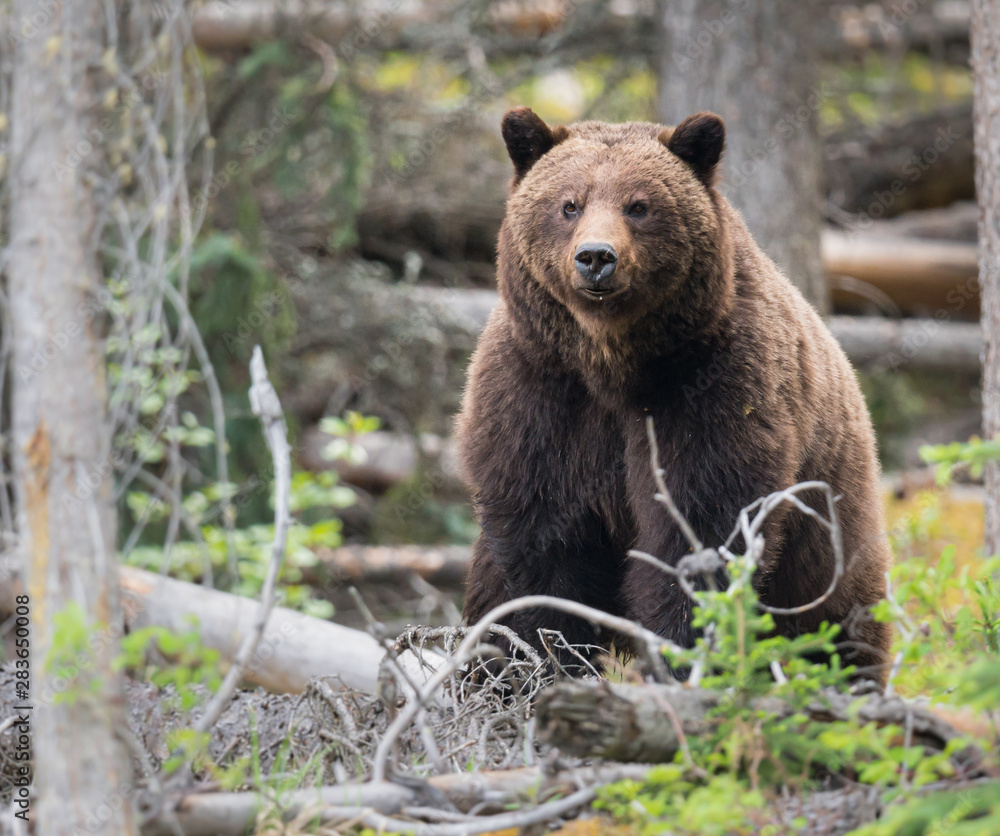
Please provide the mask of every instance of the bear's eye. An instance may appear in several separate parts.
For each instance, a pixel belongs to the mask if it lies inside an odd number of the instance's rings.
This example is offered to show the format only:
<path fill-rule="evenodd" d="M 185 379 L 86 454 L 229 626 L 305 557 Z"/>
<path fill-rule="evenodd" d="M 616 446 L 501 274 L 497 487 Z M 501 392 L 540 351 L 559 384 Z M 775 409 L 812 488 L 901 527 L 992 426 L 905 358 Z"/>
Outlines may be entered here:
<path fill-rule="evenodd" d="M 647 205 L 641 202 L 635 202 L 627 210 L 627 214 L 634 217 L 641 217 L 647 213 Z"/>
<path fill-rule="evenodd" d="M 578 214 L 579 211 L 575 201 L 570 200 L 565 203 L 562 210 L 565 217 L 570 218 Z"/>

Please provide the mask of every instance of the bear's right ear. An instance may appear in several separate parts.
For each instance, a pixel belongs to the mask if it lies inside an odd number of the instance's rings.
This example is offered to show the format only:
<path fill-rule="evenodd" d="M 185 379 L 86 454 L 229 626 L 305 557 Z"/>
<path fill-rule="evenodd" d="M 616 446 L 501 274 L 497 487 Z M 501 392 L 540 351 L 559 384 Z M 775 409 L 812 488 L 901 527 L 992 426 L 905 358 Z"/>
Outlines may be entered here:
<path fill-rule="evenodd" d="M 515 170 L 515 183 L 521 179 L 541 157 L 569 135 L 565 127 L 559 126 L 550 129 L 529 107 L 519 107 L 506 112 L 502 122 L 502 135 Z"/>
<path fill-rule="evenodd" d="M 707 185 L 712 185 L 716 168 L 721 158 L 725 140 L 725 128 L 722 119 L 714 113 L 702 112 L 687 118 L 673 130 L 665 129 L 659 134 L 659 139 L 668 149 L 691 167 L 698 178 Z"/>

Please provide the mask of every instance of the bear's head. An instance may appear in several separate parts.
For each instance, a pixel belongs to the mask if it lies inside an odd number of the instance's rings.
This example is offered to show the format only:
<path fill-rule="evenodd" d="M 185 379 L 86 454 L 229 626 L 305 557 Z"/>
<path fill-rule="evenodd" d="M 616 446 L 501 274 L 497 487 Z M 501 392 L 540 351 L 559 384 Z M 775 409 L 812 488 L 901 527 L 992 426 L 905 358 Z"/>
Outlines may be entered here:
<path fill-rule="evenodd" d="M 613 124 L 592 122 L 550 127 L 528 108 L 511 109 L 503 119 L 502 132 L 515 171 L 505 219 L 505 243 L 500 252 L 502 262 L 514 257 L 518 266 L 510 275 L 527 273 L 590 333 L 598 333 L 675 309 L 684 312 L 688 320 L 713 316 L 720 306 L 719 299 L 730 291 L 731 251 L 720 198 L 713 185 L 724 144 L 724 124 L 718 116 L 705 112 L 690 117 L 674 128 L 648 123 Z M 506 272 L 501 262 L 501 284 Z"/>

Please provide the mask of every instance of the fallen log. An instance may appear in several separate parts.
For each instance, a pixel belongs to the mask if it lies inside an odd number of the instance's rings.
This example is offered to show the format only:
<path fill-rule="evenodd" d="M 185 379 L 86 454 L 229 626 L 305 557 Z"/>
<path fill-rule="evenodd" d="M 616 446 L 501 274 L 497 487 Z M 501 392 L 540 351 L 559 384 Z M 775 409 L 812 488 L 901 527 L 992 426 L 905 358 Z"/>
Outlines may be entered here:
<path fill-rule="evenodd" d="M 882 314 L 924 316 L 944 309 L 952 318 L 978 322 L 979 298 L 977 252 L 975 242 L 917 237 L 906 234 L 907 226 L 901 222 L 907 215 L 891 221 L 868 222 L 854 231 L 827 228 L 821 234 L 821 252 L 824 269 L 831 282 L 835 310 L 850 312 L 873 310 Z M 461 298 L 462 291 L 450 290 L 455 302 L 466 314 L 478 319 L 487 296 Z M 970 223 L 966 212 L 953 222 L 959 226 L 955 233 L 966 237 Z M 415 295 L 414 300 L 419 307 L 425 305 L 433 296 L 422 299 Z M 857 280 L 849 284 L 837 281 L 842 275 Z M 919 229 L 920 219 L 913 218 L 910 225 Z M 925 226 L 933 226 L 935 220 L 927 216 Z M 933 214 L 933 209 L 914 214 L 922 216 Z M 468 293 L 487 294 L 487 290 L 475 290 Z"/>
<path fill-rule="evenodd" d="M 325 576 L 325 582 L 343 585 L 384 584 L 402 584 L 415 574 L 434 586 L 455 588 L 463 585 L 471 557 L 471 549 L 464 546 L 422 547 L 416 546 L 345 546 L 337 549 L 317 549 L 318 568 Z"/>
<path fill-rule="evenodd" d="M 581 785 L 604 785 L 624 780 L 644 780 L 651 767 L 627 764 L 605 764 L 570 769 L 551 775 L 536 767 L 434 776 L 412 786 L 389 782 L 338 785 L 290 792 L 283 797 L 282 819 L 289 821 L 307 809 L 313 811 L 324 822 L 342 822 L 358 816 L 366 810 L 390 816 L 419 805 L 426 810 L 428 806 L 465 813 L 478 805 L 498 809 L 515 804 L 519 807 L 536 802 L 539 796 L 554 796 L 578 791 Z M 177 801 L 172 812 L 184 836 L 238 836 L 253 826 L 262 802 L 259 794 L 250 792 L 232 793 L 214 793 L 189 794 Z M 174 836 L 170 814 L 165 811 L 143 826 L 142 836 Z M 489 829 L 490 816 L 481 821 L 464 820 L 467 831 L 459 828 L 455 832 L 479 833 Z"/>
<path fill-rule="evenodd" d="M 617 684 L 602 680 L 563 680 L 544 688 L 537 698 L 536 714 L 540 739 L 571 755 L 584 758 L 601 758 L 626 762 L 660 763 L 672 761 L 681 746 L 681 733 L 685 738 L 707 734 L 713 722 L 710 714 L 726 697 L 719 692 L 676 685 L 647 684 L 637 685 Z M 961 733 L 925 707 L 899 698 L 875 694 L 859 697 L 831 690 L 815 701 L 808 711 L 813 720 L 845 720 L 855 716 L 860 723 L 892 724 L 912 729 L 914 743 L 941 750 Z M 793 708 L 777 698 L 767 698 L 758 703 L 757 708 L 777 717 L 788 716 Z"/>
<path fill-rule="evenodd" d="M 465 496 L 465 491 L 459 476 L 458 451 L 453 443 L 433 434 L 422 434 L 419 438 L 381 431 L 372 432 L 360 437 L 353 442 L 361 454 L 360 459 L 331 461 L 324 454 L 325 448 L 335 439 L 315 426 L 306 429 L 302 434 L 297 452 L 298 463 L 312 472 L 334 469 L 343 481 L 373 493 L 381 493 L 402 482 L 412 479 L 422 471 L 429 490 L 436 495 Z"/>
<path fill-rule="evenodd" d="M 300 693 L 312 677 L 338 675 L 345 687 L 374 694 L 383 649 L 371 635 L 277 606 L 272 612 L 263 636 L 246 668 L 245 679 L 270 691 L 282 693 Z M 254 624 L 259 603 L 251 599 L 176 580 L 132 567 L 120 567 L 120 575 L 126 626 L 129 630 L 150 626 L 160 626 L 179 633 L 188 632 L 195 622 L 204 646 L 218 650 L 224 659 L 233 660 L 244 636 Z"/>
<path fill-rule="evenodd" d="M 439 283 L 485 286 L 489 279 L 487 265 L 494 260 L 497 234 L 504 215 L 509 167 L 495 122 L 486 113 L 465 121 L 460 136 L 426 143 L 435 150 L 414 167 L 403 183 L 388 170 L 374 179 L 356 222 L 363 255 L 402 268 L 408 252 L 417 251 L 423 258 L 423 275 Z M 912 115 L 874 128 L 855 124 L 822 139 L 822 190 L 831 223 L 873 234 L 888 233 L 884 219 L 902 217 L 914 211 L 928 211 L 975 199 L 971 100 Z M 720 174 L 723 186 L 733 177 L 724 160 Z M 324 231 L 318 226 L 314 233 L 320 240 Z M 455 269 L 458 264 L 468 265 L 462 273 Z"/>
<path fill-rule="evenodd" d="M 853 126 L 823 139 L 823 168 L 828 201 L 841 211 L 858 216 L 853 220 L 869 223 L 908 212 L 948 206 L 956 201 L 975 200 L 973 129 L 973 116 L 970 100 L 869 128 Z"/>
<path fill-rule="evenodd" d="M 362 278 L 348 282 L 315 283 L 297 299 L 299 331 L 284 362 L 285 399 L 305 427 L 295 454 L 301 467 L 317 472 L 334 466 L 345 480 L 375 494 L 413 479 L 412 492 L 398 500 L 402 509 L 411 498 L 417 506 L 428 493 L 447 498 L 465 497 L 457 457 L 447 437 L 452 417 L 459 407 L 468 357 L 498 297 L 495 291 L 389 284 L 378 278 Z M 979 374 L 982 339 L 977 325 L 959 320 L 978 308 L 978 281 L 972 268 L 974 251 L 969 245 L 938 241 L 928 247 L 957 257 L 950 263 L 944 259 L 937 274 L 914 258 L 905 263 L 923 271 L 923 287 L 932 289 L 940 302 L 933 319 L 833 316 L 826 321 L 851 361 L 861 368 L 886 368 Z M 404 434 L 375 434 L 357 439 L 367 458 L 362 463 L 330 462 L 321 454 L 331 439 L 314 425 L 326 412 L 340 413 L 346 406 L 387 416 L 398 426 L 410 423 L 435 430 L 419 436 L 419 442 Z M 847 270 L 859 261 L 850 248 L 867 246 L 868 237 L 836 234 L 830 238 L 841 251 L 841 268 Z M 875 249 L 883 266 L 891 264 L 894 253 L 905 254 L 909 239 L 878 237 Z M 929 260 L 931 251 L 917 241 L 917 249 Z M 928 291 L 923 301 L 935 301 Z"/>
<path fill-rule="evenodd" d="M 894 370 L 913 369 L 958 372 L 977 374 L 980 370 L 983 341 L 979 324 L 956 323 L 931 319 L 903 319 L 893 320 L 874 317 L 858 317 L 836 316 L 826 322 L 853 364 L 862 369 L 876 367 Z"/>
<path fill-rule="evenodd" d="M 826 320 L 852 362 L 865 366 L 903 350 L 902 366 L 912 369 L 951 369 L 972 372 L 978 371 L 981 342 L 977 326 L 955 321 L 979 306 L 974 247 L 946 242 L 922 243 L 900 238 L 888 239 L 830 233 L 824 237 L 826 250 L 842 271 L 853 270 L 878 282 L 895 253 L 908 270 L 911 266 L 923 287 L 924 301 L 939 299 L 943 304 L 933 309 L 936 319 L 887 319 L 880 317 L 830 317 Z M 430 287 L 408 288 L 396 286 L 384 296 L 382 306 L 369 309 L 373 320 L 364 327 L 380 334 L 387 330 L 406 311 L 419 321 L 430 322 L 441 316 L 441 339 L 454 339 L 462 351 L 473 345 L 498 298 L 496 292 L 484 290 L 460 290 Z M 324 339 L 330 348 L 334 346 L 322 334 L 328 318 L 314 310 L 300 324 L 300 341 L 309 342 L 309 351 L 318 351 Z M 404 445 L 379 440 L 377 447 L 394 453 L 385 460 L 400 468 L 417 456 L 411 441 Z M 322 446 L 314 436 L 302 449 L 310 465 L 322 464 L 315 451 Z M 316 391 L 331 390 L 332 384 L 306 372 L 299 377 Z M 431 451 L 438 451 L 446 462 L 455 463 L 451 452 L 434 440 Z M 366 478 L 376 483 L 381 477 L 371 472 Z M 907 347 L 912 339 L 920 344 L 916 349 Z M 457 476 L 457 464 L 449 464 L 450 471 Z M 863 253 L 871 253 L 871 263 L 862 258 Z M 448 399 L 457 408 L 457 394 Z M 934 260 L 934 264 L 921 263 L 921 259 Z M 865 264 L 873 265 L 866 273 Z"/>
<path fill-rule="evenodd" d="M 482 32 L 482 45 L 487 57 L 543 55 L 547 46 L 545 37 L 559 30 L 571 15 L 581 15 L 581 5 L 567 0 L 554 0 L 538 4 L 511 3 L 489 6 L 489 13 L 474 21 L 466 21 L 459 3 L 383 0 L 356 3 L 336 2 L 323 4 L 258 2 L 233 3 L 217 0 L 194 11 L 191 30 L 195 43 L 205 51 L 246 50 L 257 44 L 306 33 L 338 45 L 348 56 L 359 51 L 419 51 L 431 49 L 446 57 L 465 57 L 470 28 Z M 816 44 L 825 57 L 840 59 L 880 49 L 907 47 L 961 63 L 968 61 L 969 4 L 935 4 L 897 21 L 882 14 L 866 14 L 864 10 L 842 10 L 836 19 L 818 12 Z M 654 55 L 659 44 L 658 25 L 651 7 L 641 4 L 594 4 L 602 13 L 589 15 L 573 39 L 592 55 L 595 48 L 617 56 L 627 52 Z"/>
<path fill-rule="evenodd" d="M 878 309 L 883 313 L 937 314 L 938 310 L 950 318 L 979 320 L 979 295 L 977 250 L 974 244 L 938 240 L 932 241 L 863 232 L 849 233 L 827 229 L 822 236 L 822 255 L 825 269 L 830 276 L 848 276 L 868 286 L 854 286 L 854 292 L 846 292 L 833 283 L 835 305 L 864 305 Z"/>
<path fill-rule="evenodd" d="M 975 245 L 978 239 L 979 208 L 974 200 L 956 202 L 946 207 L 910 211 L 873 225 L 872 231 L 878 231 L 888 236 L 893 236 L 931 240 L 961 242 Z"/>
<path fill-rule="evenodd" d="M 367 633 L 280 607 L 275 607 L 256 652 L 251 656 L 244 679 L 273 693 L 301 693 L 313 677 L 337 676 L 344 687 L 373 695 L 384 651 L 381 645 Z M 196 623 L 202 644 L 218 651 L 225 662 L 233 660 L 246 631 L 253 625 L 258 603 L 251 599 L 178 580 L 124 565 L 119 570 L 126 631 L 155 625 L 179 633 L 189 632 Z M 463 583 L 470 555 L 467 547 L 386 547 L 350 546 L 318 551 L 320 566 L 311 570 L 316 586 L 403 582 L 414 575 L 441 586 L 456 588 Z M 0 585 L 0 616 L 14 612 L 16 595 L 23 594 L 23 587 L 17 579 Z"/>
<path fill-rule="evenodd" d="M 373 694 L 384 649 L 369 634 L 277 606 L 273 611 L 261 641 L 245 672 L 245 679 L 270 691 L 280 693 L 301 693 L 311 677 L 339 676 L 344 686 Z M 255 600 L 181 581 L 129 566 L 120 566 L 119 574 L 126 631 L 156 625 L 181 634 L 190 631 L 195 623 L 204 646 L 218 650 L 227 663 L 234 658 L 243 636 L 253 625 L 258 605 Z M 14 612 L 16 595 L 23 594 L 23 585 L 15 578 L 0 585 L 0 615 Z"/>
<path fill-rule="evenodd" d="M 287 409 L 307 425 L 327 414 L 340 414 L 347 405 L 364 413 L 395 417 L 406 416 L 404 424 L 441 433 L 448 425 L 449 417 L 458 411 L 468 357 L 496 299 L 495 292 L 404 286 L 388 281 L 388 271 L 375 264 L 354 261 L 321 280 L 294 286 L 298 331 L 279 361 L 286 386 L 281 395 Z"/>

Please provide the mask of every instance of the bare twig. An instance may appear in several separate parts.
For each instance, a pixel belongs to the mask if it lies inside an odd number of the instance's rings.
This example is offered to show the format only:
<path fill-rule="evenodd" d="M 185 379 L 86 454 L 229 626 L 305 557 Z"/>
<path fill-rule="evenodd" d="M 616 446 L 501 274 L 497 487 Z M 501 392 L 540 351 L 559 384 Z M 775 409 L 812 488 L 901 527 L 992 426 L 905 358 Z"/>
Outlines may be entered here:
<path fill-rule="evenodd" d="M 643 551 L 633 549 L 628 552 L 628 556 L 638 559 L 651 565 L 676 579 L 682 590 L 691 600 L 697 600 L 697 592 L 684 573 L 656 557 Z"/>
<path fill-rule="evenodd" d="M 373 770 L 373 781 L 385 781 L 387 773 L 388 759 L 400 734 L 411 723 L 441 685 L 473 656 L 473 652 L 492 625 L 514 612 L 535 608 L 550 608 L 577 616 L 636 639 L 656 671 L 665 677 L 666 670 L 662 657 L 665 650 L 682 651 L 679 646 L 627 619 L 611 615 L 580 603 L 544 595 L 521 597 L 497 606 L 471 627 L 451 658 L 440 668 L 402 709 L 385 733 L 377 748 Z"/>
<path fill-rule="evenodd" d="M 277 394 L 268 378 L 262 352 L 259 346 L 255 346 L 250 365 L 251 376 L 250 401 L 253 412 L 261 419 L 274 463 L 275 526 L 271 560 L 261 595 L 261 603 L 254 628 L 245 638 L 220 688 L 196 724 L 196 731 L 204 732 L 217 721 L 225 705 L 234 693 L 249 659 L 260 641 L 275 603 L 277 578 L 284 556 L 288 529 L 290 524 L 290 497 L 291 475 L 290 448 L 287 439 L 287 429 Z"/>
<path fill-rule="evenodd" d="M 373 812 L 363 817 L 362 821 L 368 826 L 381 832 L 413 834 L 417 836 L 468 836 L 502 830 L 517 829 L 557 818 L 592 801 L 597 795 L 597 788 L 588 788 L 575 792 L 565 798 L 543 804 L 538 807 L 478 818 L 469 817 L 465 822 L 434 825 L 406 822 Z"/>
<path fill-rule="evenodd" d="M 789 608 L 773 607 L 758 601 L 758 606 L 762 611 L 778 615 L 797 615 L 815 608 L 827 600 L 834 592 L 845 571 L 842 531 L 839 522 L 836 505 L 837 499 L 830 485 L 821 481 L 807 481 L 792 486 L 787 489 L 773 493 L 754 504 L 761 508 L 750 522 L 746 508 L 741 511 L 738 527 L 743 534 L 748 550 L 758 561 L 763 549 L 761 530 L 769 514 L 784 502 L 788 501 L 804 514 L 811 517 L 828 530 L 834 554 L 834 572 L 827 589 L 819 596 L 806 604 Z M 823 517 L 799 499 L 797 494 L 814 490 L 822 491 L 827 499 L 828 518 Z M 726 543 L 727 548 L 735 537 L 735 530 Z"/>
<path fill-rule="evenodd" d="M 658 493 L 654 497 L 664 505 L 690 544 L 693 552 L 701 552 L 704 547 L 687 520 L 679 510 L 674 502 L 666 483 L 663 469 L 660 465 L 658 444 L 656 438 L 654 422 L 652 417 L 648 415 L 646 423 L 650 449 L 650 461 Z"/>
<path fill-rule="evenodd" d="M 842 535 L 836 507 L 837 498 L 829 484 L 819 481 L 806 481 L 757 499 L 741 510 L 733 531 L 716 554 L 731 560 L 730 547 L 738 535 L 743 534 L 747 552 L 757 563 L 763 552 L 764 544 L 761 533 L 768 516 L 785 501 L 816 521 L 829 532 L 834 555 L 834 572 L 827 589 L 815 599 L 805 604 L 789 608 L 774 607 L 758 601 L 758 607 L 765 612 L 777 615 L 797 615 L 811 610 L 825 602 L 834 592 L 845 571 L 845 564 Z M 684 516 L 673 501 L 667 488 L 663 471 L 659 464 L 659 454 L 652 417 L 647 417 L 647 431 L 651 453 L 651 465 L 658 492 L 656 498 L 663 503 L 684 534 L 695 553 L 699 555 L 715 551 L 705 548 Z M 676 579 L 684 592 L 693 600 L 697 601 L 697 592 L 688 580 L 685 573 L 654 556 L 644 552 L 632 550 L 629 555 L 655 566 Z M 798 498 L 798 494 L 815 490 L 822 491 L 826 497 L 828 516 L 824 517 Z"/>

